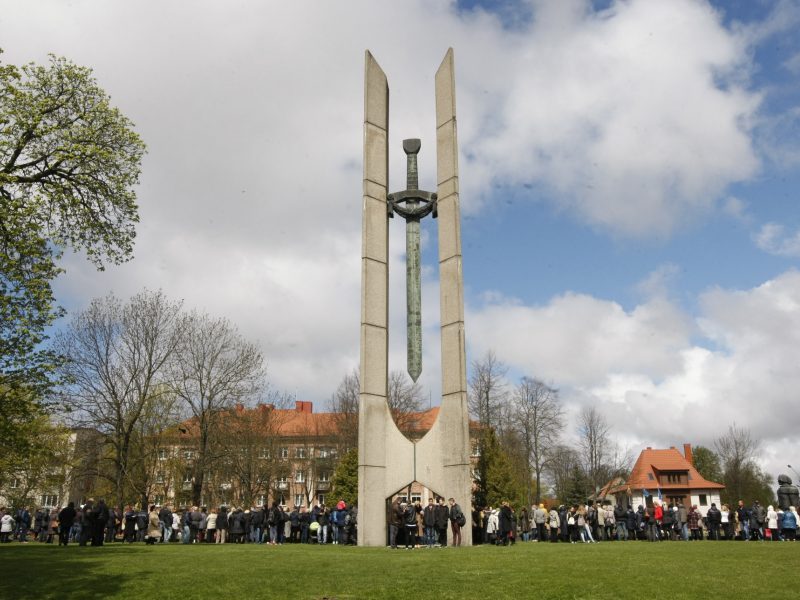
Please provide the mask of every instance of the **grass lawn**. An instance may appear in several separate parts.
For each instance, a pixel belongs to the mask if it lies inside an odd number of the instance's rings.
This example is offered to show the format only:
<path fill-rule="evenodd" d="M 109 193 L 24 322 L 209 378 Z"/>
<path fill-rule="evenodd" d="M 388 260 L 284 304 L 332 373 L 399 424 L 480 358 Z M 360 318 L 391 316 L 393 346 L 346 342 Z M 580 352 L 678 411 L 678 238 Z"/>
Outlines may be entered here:
<path fill-rule="evenodd" d="M 438 549 L 397 550 L 332 546 L 289 545 L 279 546 L 230 545 L 218 546 L 172 544 L 152 547 L 116 543 L 102 548 L 13 543 L 0 546 L 0 598 L 4 599 L 75 598 L 88 599 L 127 598 L 167 599 L 212 598 L 225 600 L 257 598 L 536 598 L 671 598 L 748 598 L 753 599 L 800 598 L 796 574 L 800 564 L 800 543 L 702 542 L 690 543 L 606 543 L 583 545 L 521 543 L 508 548 L 486 546 Z"/>

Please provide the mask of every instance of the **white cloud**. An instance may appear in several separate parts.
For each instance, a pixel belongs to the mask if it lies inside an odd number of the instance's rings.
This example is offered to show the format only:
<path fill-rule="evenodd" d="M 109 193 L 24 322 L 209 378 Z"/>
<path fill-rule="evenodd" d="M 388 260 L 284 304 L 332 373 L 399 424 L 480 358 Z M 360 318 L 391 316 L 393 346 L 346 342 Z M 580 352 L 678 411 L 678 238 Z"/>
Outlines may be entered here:
<path fill-rule="evenodd" d="M 751 145 L 750 128 L 761 98 L 743 87 L 749 71 L 746 39 L 723 29 L 718 14 L 702 3 L 681 0 L 667 3 L 645 2 L 616 3 L 602 14 L 588 12 L 582 2 L 542 3 L 532 30 L 518 36 L 516 48 L 501 62 L 505 89 L 494 101 L 497 112 L 483 141 L 473 149 L 477 158 L 468 164 L 487 180 L 491 175 L 504 182 L 540 182 L 549 187 L 561 203 L 598 228 L 629 235 L 667 235 L 680 223 L 712 208 L 715 200 L 730 183 L 748 179 L 758 170 L 758 160 Z"/>
<path fill-rule="evenodd" d="M 694 319 L 663 300 L 649 300 L 627 312 L 616 304 L 585 296 L 569 295 L 553 298 L 547 305 L 533 307 L 495 302 L 470 311 L 468 325 L 473 348 L 480 354 L 489 346 L 515 370 L 538 377 L 559 387 L 573 415 L 579 405 L 594 404 L 606 415 L 620 440 L 636 448 L 645 445 L 666 447 L 686 442 L 711 446 L 733 421 L 749 430 L 764 446 L 763 464 L 776 476 L 790 460 L 800 423 L 795 406 L 800 379 L 797 350 L 800 345 L 800 273 L 791 270 L 755 288 L 744 290 L 711 289 L 699 297 L 700 315 Z"/>
<path fill-rule="evenodd" d="M 753 237 L 756 244 L 760 249 L 771 254 L 789 257 L 800 257 L 800 230 L 792 234 L 787 234 L 786 229 L 782 224 L 771 222 L 763 225 L 761 228 Z"/>

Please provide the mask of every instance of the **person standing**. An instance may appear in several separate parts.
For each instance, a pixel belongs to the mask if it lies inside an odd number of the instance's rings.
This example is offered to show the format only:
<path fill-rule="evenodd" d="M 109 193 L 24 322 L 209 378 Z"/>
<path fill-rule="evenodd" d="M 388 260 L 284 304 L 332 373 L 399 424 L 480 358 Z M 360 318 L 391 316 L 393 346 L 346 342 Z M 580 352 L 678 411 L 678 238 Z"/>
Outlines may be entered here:
<path fill-rule="evenodd" d="M 404 511 L 404 520 L 406 540 L 405 549 L 414 549 L 416 545 L 416 532 L 417 528 L 416 511 L 412 503 L 404 503 L 402 504 Z"/>
<path fill-rule="evenodd" d="M 58 516 L 59 528 L 59 546 L 68 546 L 69 534 L 76 517 L 76 511 L 74 507 L 74 502 L 69 502 L 68 505 L 61 510 Z"/>
<path fill-rule="evenodd" d="M 560 520 L 558 512 L 555 507 L 550 509 L 548 523 L 550 534 L 550 543 L 558 543 L 558 536 L 560 525 Z"/>
<path fill-rule="evenodd" d="M 447 547 L 447 532 L 450 514 L 448 506 L 444 502 L 443 498 L 439 496 L 437 503 L 435 514 L 436 528 L 438 536 L 437 544 L 441 547 Z"/>
<path fill-rule="evenodd" d="M 14 532 L 15 522 L 9 511 L 7 513 L 5 507 L 0 508 L 0 514 L 3 514 L 0 518 L 0 543 L 10 543 L 10 538 Z"/>
<path fill-rule="evenodd" d="M 102 497 L 97 503 L 92 512 L 93 516 L 92 525 L 92 546 L 103 546 L 104 536 L 106 525 L 109 519 L 109 510 Z"/>
<path fill-rule="evenodd" d="M 148 516 L 148 525 L 146 531 L 146 545 L 154 545 L 161 537 L 161 527 L 158 513 L 155 505 L 151 505 Z"/>
<path fill-rule="evenodd" d="M 28 543 L 27 537 L 31 524 L 31 515 L 27 507 L 24 506 L 18 511 L 16 521 L 18 541 L 22 543 Z"/>
<path fill-rule="evenodd" d="M 548 514 L 543 503 L 540 503 L 534 512 L 533 518 L 537 532 L 537 539 L 540 541 L 545 541 L 547 537 L 546 534 L 546 523 L 548 519 Z"/>
<path fill-rule="evenodd" d="M 222 544 L 226 543 L 229 526 L 229 520 L 226 506 L 221 506 L 218 513 L 216 521 L 217 536 L 216 543 L 218 544 Z"/>
<path fill-rule="evenodd" d="M 132 543 L 135 541 L 136 531 L 136 512 L 131 505 L 127 505 L 123 517 L 124 522 L 123 531 L 123 542 Z"/>
<path fill-rule="evenodd" d="M 461 546 L 461 528 L 465 523 L 465 516 L 460 506 L 455 501 L 451 496 L 448 501 L 450 505 L 449 513 L 451 528 L 453 535 L 453 546 L 457 547 Z M 509 516 L 509 531 L 510 529 L 510 514 Z"/>
<path fill-rule="evenodd" d="M 403 509 L 399 497 L 395 497 L 390 505 L 389 518 L 389 538 L 390 548 L 395 549 L 397 548 L 397 534 L 400 528 L 403 524 Z"/>
<path fill-rule="evenodd" d="M 715 503 L 712 503 L 707 512 L 706 519 L 709 531 L 708 539 L 711 540 L 719 541 L 719 529 L 721 521 L 721 511 L 717 508 Z"/>
<path fill-rule="evenodd" d="M 206 526 L 206 543 L 215 543 L 217 524 L 218 515 L 215 509 L 212 508 L 207 515 Z"/>
<path fill-rule="evenodd" d="M 429 497 L 427 506 L 423 509 L 424 540 L 425 544 L 430 548 L 434 547 L 438 533 L 436 527 L 436 506 L 433 497 Z"/>
<path fill-rule="evenodd" d="M 111 543 L 115 541 L 117 529 L 119 508 L 110 508 L 108 511 L 108 517 L 105 526 L 105 543 Z"/>
<path fill-rule="evenodd" d="M 779 531 L 778 527 L 778 514 L 774 509 L 772 505 L 767 507 L 766 517 L 766 521 L 767 527 L 770 531 L 772 541 L 780 541 Z"/>
<path fill-rule="evenodd" d="M 172 514 L 168 505 L 164 505 L 159 511 L 159 519 L 162 529 L 161 543 L 165 543 L 169 542 L 172 530 Z"/>
<path fill-rule="evenodd" d="M 93 520 L 94 502 L 93 498 L 89 498 L 82 508 L 81 515 L 81 525 L 79 545 L 82 546 L 86 546 L 88 542 L 92 539 L 93 529 Z"/>
<path fill-rule="evenodd" d="M 744 505 L 743 500 L 739 500 L 738 505 L 736 510 L 738 523 L 741 529 L 740 534 L 742 540 L 749 541 L 750 534 L 749 529 L 750 513 L 750 509 Z"/>

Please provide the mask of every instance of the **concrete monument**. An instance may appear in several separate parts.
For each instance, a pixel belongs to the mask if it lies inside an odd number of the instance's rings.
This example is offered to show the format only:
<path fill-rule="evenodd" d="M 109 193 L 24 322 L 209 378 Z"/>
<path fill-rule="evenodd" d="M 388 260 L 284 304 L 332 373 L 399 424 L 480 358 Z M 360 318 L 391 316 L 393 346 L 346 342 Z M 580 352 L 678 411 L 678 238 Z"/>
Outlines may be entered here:
<path fill-rule="evenodd" d="M 366 51 L 365 80 L 361 326 L 359 430 L 359 545 L 382 546 L 387 544 L 387 498 L 416 480 L 444 498 L 454 497 L 468 519 L 462 530 L 462 544 L 471 545 L 471 494 L 469 424 L 467 400 L 463 294 L 453 52 L 449 49 L 435 76 L 437 151 L 437 193 L 418 190 L 417 157 L 421 145 L 419 140 L 405 140 L 402 145 L 407 157 L 407 190 L 389 195 L 389 89 L 385 74 L 370 53 Z M 388 367 L 388 259 L 388 219 L 396 213 L 406 219 L 407 262 L 408 372 L 415 381 L 421 372 L 421 312 L 419 270 L 419 220 L 431 213 L 438 221 L 441 330 L 442 399 L 438 418 L 429 432 L 414 444 L 397 429 L 387 405 Z"/>

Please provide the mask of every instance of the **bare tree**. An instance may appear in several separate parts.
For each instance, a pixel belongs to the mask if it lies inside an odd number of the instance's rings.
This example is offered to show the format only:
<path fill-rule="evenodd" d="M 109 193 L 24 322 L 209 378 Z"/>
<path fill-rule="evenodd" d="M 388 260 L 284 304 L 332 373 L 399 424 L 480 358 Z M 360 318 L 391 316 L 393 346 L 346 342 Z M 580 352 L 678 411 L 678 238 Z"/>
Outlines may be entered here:
<path fill-rule="evenodd" d="M 735 502 L 740 499 L 758 499 L 762 501 L 770 502 L 774 496 L 770 485 L 772 478 L 761 470 L 756 460 L 760 450 L 760 442 L 752 437 L 750 431 L 745 428 L 738 428 L 735 423 L 730 425 L 726 434 L 715 440 L 714 445 L 722 467 L 724 483 L 726 487 L 724 494 L 728 502 Z"/>
<path fill-rule="evenodd" d="M 472 361 L 472 373 L 469 383 L 470 388 L 469 401 L 470 410 L 482 426 L 498 427 L 502 421 L 505 403 L 507 399 L 505 376 L 507 368 L 496 356 L 493 351 L 489 350 L 480 361 Z"/>
<path fill-rule="evenodd" d="M 575 449 L 565 445 L 556 445 L 551 449 L 549 459 L 546 466 L 546 470 L 552 483 L 553 492 L 556 497 L 563 502 L 566 502 L 574 485 L 575 472 L 580 470 L 580 458 L 579 454 Z"/>
<path fill-rule="evenodd" d="M 558 391 L 535 379 L 524 376 L 514 391 L 512 409 L 515 424 L 525 451 L 528 475 L 526 479 L 529 506 L 532 500 L 531 485 L 532 479 L 535 479 L 535 502 L 539 505 L 541 496 L 541 483 L 544 467 L 552 448 L 558 440 L 563 423 L 563 410 L 559 402 Z"/>
<path fill-rule="evenodd" d="M 580 447 L 589 480 L 592 487 L 592 492 L 596 493 L 606 482 L 602 480 L 607 471 L 606 467 L 610 449 L 610 427 L 605 418 L 594 406 L 584 408 L 581 412 L 579 418 L 579 425 Z"/>
<path fill-rule="evenodd" d="M 407 373 L 397 370 L 389 374 L 387 403 L 396 424 L 401 431 L 406 431 L 412 423 L 414 413 L 421 412 L 423 405 L 422 387 L 416 382 L 411 381 Z"/>
<path fill-rule="evenodd" d="M 344 376 L 329 404 L 329 408 L 333 413 L 339 435 L 341 448 L 339 453 L 342 457 L 349 449 L 357 447 L 358 441 L 358 412 L 360 387 L 359 370 L 355 369 L 350 373 Z M 393 371 L 389 374 L 387 403 L 394 420 L 400 430 L 404 431 L 410 426 L 414 413 L 420 412 L 423 407 L 423 394 L 422 387 L 417 383 L 412 381 L 404 371 Z"/>
<path fill-rule="evenodd" d="M 360 391 L 359 372 L 357 368 L 345 375 L 331 399 L 329 405 L 329 410 L 334 413 L 333 417 L 337 432 L 337 439 L 339 444 L 338 455 L 343 456 L 349 450 L 358 446 L 359 395 Z"/>
<path fill-rule="evenodd" d="M 238 502 L 247 507 L 253 506 L 256 499 L 261 495 L 267 496 L 277 479 L 282 476 L 288 476 L 288 465 L 279 455 L 281 425 L 287 420 L 289 414 L 283 409 L 285 403 L 277 407 L 274 403 L 260 404 L 251 409 L 236 407 L 226 413 L 221 432 L 221 442 L 223 459 L 218 463 L 221 468 L 212 469 L 219 488 L 233 484 L 238 498 Z"/>
<path fill-rule="evenodd" d="M 110 449 L 111 471 L 109 476 L 113 483 L 116 502 L 121 506 L 129 499 L 131 468 L 140 459 L 133 454 L 137 450 L 136 439 L 147 407 L 162 400 L 168 389 L 164 384 L 167 377 L 166 367 L 176 350 L 182 334 L 181 302 L 170 302 L 162 292 L 145 291 L 133 296 L 126 305 L 112 295 L 92 301 L 88 309 L 75 315 L 68 327 L 55 338 L 56 351 L 67 359 L 60 372 L 66 383 L 60 391 L 63 402 L 70 412 L 68 416 L 75 425 L 94 428 L 103 433 Z"/>
<path fill-rule="evenodd" d="M 192 502 L 200 504 L 204 485 L 205 475 L 215 462 L 221 458 L 218 444 L 220 424 L 224 414 L 237 403 L 256 397 L 263 389 L 265 376 L 261 351 L 256 345 L 243 339 L 236 329 L 227 319 L 211 317 L 205 314 L 194 312 L 187 317 L 185 331 L 172 364 L 172 388 L 177 397 L 183 401 L 193 417 L 197 428 L 196 449 L 197 453 L 192 465 Z"/>

